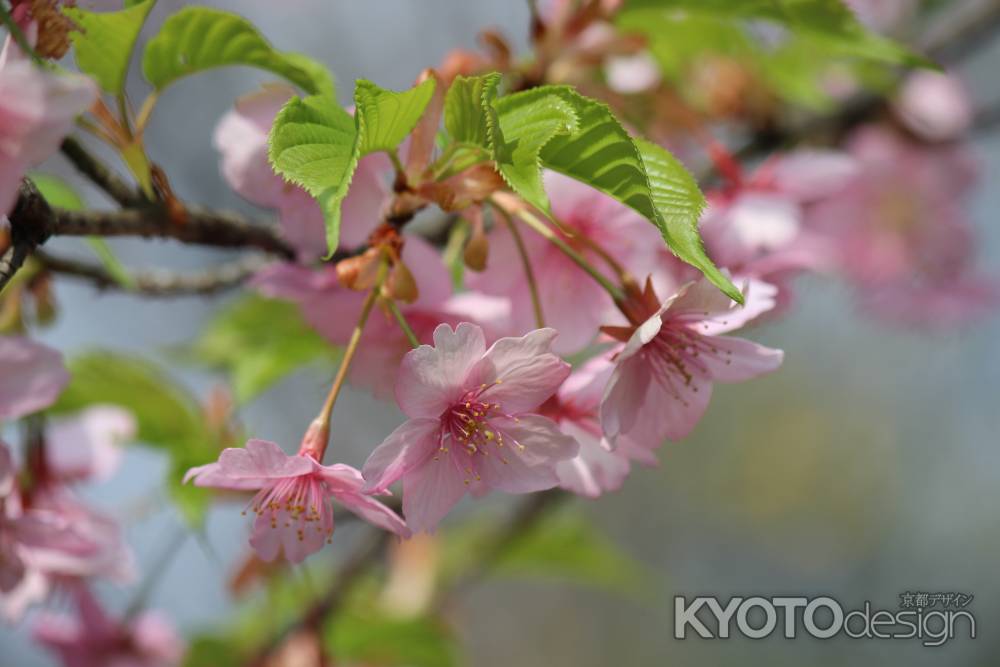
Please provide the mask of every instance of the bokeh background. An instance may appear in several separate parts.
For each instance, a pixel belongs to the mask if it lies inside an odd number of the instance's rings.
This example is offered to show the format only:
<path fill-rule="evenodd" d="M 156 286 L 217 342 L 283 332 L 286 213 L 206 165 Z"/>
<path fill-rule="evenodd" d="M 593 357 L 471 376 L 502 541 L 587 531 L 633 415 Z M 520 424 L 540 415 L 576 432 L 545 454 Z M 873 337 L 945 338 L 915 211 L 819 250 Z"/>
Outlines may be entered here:
<path fill-rule="evenodd" d="M 887 328 L 858 314 L 844 288 L 819 278 L 801 280 L 797 307 L 782 321 L 753 330 L 752 337 L 787 352 L 782 371 L 750 384 L 718 387 L 708 413 L 688 440 L 662 448 L 660 469 L 636 469 L 623 490 L 596 501 L 577 500 L 600 529 L 643 566 L 643 594 L 624 596 L 543 580 L 488 581 L 469 590 L 452 613 L 468 664 L 479 666 L 740 665 L 994 665 L 1000 650 L 1000 557 L 1000 316 L 965 330 L 931 334 Z M 361 2 L 234 0 L 208 3 L 247 15 L 278 47 L 303 51 L 333 66 L 345 104 L 355 78 L 369 78 L 388 88 L 401 88 L 455 47 L 473 48 L 477 30 L 496 26 L 521 50 L 527 45 L 527 3 L 517 0 L 376 0 Z M 971 593 L 980 636 L 926 649 L 913 640 L 673 640 L 673 595 L 830 594 L 852 609 L 871 599 L 873 606 L 894 609 L 902 591 Z M 220 379 L 179 366 L 167 350 L 191 338 L 229 297 L 150 301 L 109 293 L 67 279 L 57 283 L 61 317 L 41 338 L 69 353 L 96 347 L 130 351 L 169 363 L 177 378 L 204 395 Z M 158 106 L 146 143 L 183 200 L 254 212 L 223 183 L 210 137 L 215 124 L 237 97 L 268 79 L 258 71 L 227 69 L 189 78 L 169 90 Z M 223 622 L 232 607 L 223 584 L 230 563 L 242 553 L 247 527 L 238 505 L 212 510 L 208 525 L 209 550 L 192 539 L 185 543 L 155 590 L 151 605 L 164 610 L 189 634 Z M 109 484 L 86 492 L 95 504 L 123 518 L 141 567 L 150 566 L 181 524 L 160 488 L 165 462 L 145 449 L 128 451 L 123 471 Z M 304 370 L 243 409 L 242 417 L 254 435 L 293 445 L 312 416 L 328 378 L 321 372 Z M 401 419 L 394 407 L 350 391 L 336 407 L 334 441 L 341 459 L 356 465 Z M 980 231 L 983 262 L 1000 279 L 1000 187 L 1000 135 L 974 137 L 982 169 L 980 190 L 969 204 Z M 112 245 L 128 266 L 201 267 L 228 257 L 227 253 L 164 242 L 121 240 Z M 967 62 L 962 72 L 981 103 L 1000 98 L 1000 44 L 994 44 Z M 0 666 L 46 667 L 55 663 L 31 645 L 22 628 L 0 628 Z M 113 610 L 126 606 L 130 591 L 99 589 Z M 153 25 L 185 3 L 161 0 L 149 22 Z M 357 533 L 344 526 L 333 550 L 348 548 Z M 69 167 L 56 157 L 47 167 L 76 181 Z M 74 241 L 56 240 L 54 250 L 85 253 Z M 110 206 L 100 195 L 87 190 L 94 205 Z M 146 85 L 134 70 L 130 86 Z"/>

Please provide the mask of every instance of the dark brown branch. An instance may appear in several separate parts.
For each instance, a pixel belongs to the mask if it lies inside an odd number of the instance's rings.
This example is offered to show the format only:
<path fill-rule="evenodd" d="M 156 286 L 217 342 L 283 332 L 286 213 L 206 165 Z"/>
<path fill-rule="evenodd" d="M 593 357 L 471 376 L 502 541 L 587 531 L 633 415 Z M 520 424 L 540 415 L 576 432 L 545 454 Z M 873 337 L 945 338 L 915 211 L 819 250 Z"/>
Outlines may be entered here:
<path fill-rule="evenodd" d="M 147 203 L 146 199 L 133 187 L 123 180 L 93 155 L 78 141 L 71 137 L 67 137 L 60 146 L 61 151 L 79 172 L 100 188 L 120 205 L 125 208 L 141 206 Z"/>
<path fill-rule="evenodd" d="M 21 183 L 18 199 L 8 217 L 10 224 L 10 244 L 0 257 L 0 291 L 2 291 L 34 250 L 49 238 L 53 211 L 28 179 Z"/>
<path fill-rule="evenodd" d="M 302 616 L 281 630 L 265 644 L 247 664 L 251 667 L 262 667 L 289 637 L 304 631 L 319 631 L 323 623 L 340 609 L 350 591 L 364 573 L 377 563 L 390 538 L 390 533 L 382 530 L 373 530 L 341 566 L 335 574 L 331 584 L 305 612 Z"/>
<path fill-rule="evenodd" d="M 154 297 L 206 296 L 238 287 L 257 272 L 269 264 L 271 260 L 258 256 L 252 256 L 210 269 L 180 272 L 160 270 L 140 272 L 132 276 L 133 285 L 127 292 Z M 107 269 L 96 264 L 73 259 L 57 257 L 37 250 L 34 256 L 46 270 L 57 273 L 82 279 L 92 283 L 99 289 L 124 289 Z"/>

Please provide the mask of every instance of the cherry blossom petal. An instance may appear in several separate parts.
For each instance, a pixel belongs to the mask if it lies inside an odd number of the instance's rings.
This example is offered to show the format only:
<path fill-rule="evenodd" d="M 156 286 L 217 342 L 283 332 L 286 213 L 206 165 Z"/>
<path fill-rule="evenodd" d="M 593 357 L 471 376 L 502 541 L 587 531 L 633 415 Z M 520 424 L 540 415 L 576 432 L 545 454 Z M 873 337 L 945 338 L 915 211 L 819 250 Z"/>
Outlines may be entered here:
<path fill-rule="evenodd" d="M 54 421 L 47 429 L 45 451 L 49 470 L 63 481 L 91 479 L 97 481 L 109 479 L 119 467 L 122 455 L 121 444 L 135 436 L 137 429 L 136 421 L 132 414 L 118 407 L 107 405 L 88 408 L 71 418 Z"/>
<path fill-rule="evenodd" d="M 555 462 L 573 457 L 577 453 L 578 445 L 574 439 L 561 432 L 557 424 L 549 418 L 539 415 L 529 414 L 513 419 L 498 419 L 491 422 L 494 427 L 504 434 L 506 440 L 514 442 L 513 446 L 509 443 L 504 446 L 515 450 L 519 459 L 529 466 L 552 466 Z"/>
<path fill-rule="evenodd" d="M 440 422 L 435 418 L 414 418 L 397 427 L 371 454 L 363 466 L 362 472 L 365 482 L 363 489 L 365 493 L 379 492 L 383 491 L 396 481 L 416 468 L 426 463 L 440 447 L 438 437 Z"/>
<path fill-rule="evenodd" d="M 485 337 L 481 327 L 467 323 L 461 323 L 454 331 L 448 324 L 442 324 L 434 330 L 434 346 L 423 345 L 407 354 L 404 358 L 399 371 L 395 392 L 398 405 L 406 415 L 413 418 L 422 417 L 438 417 L 447 407 L 460 398 L 464 391 L 463 384 L 472 366 L 483 356 L 485 349 Z"/>
<path fill-rule="evenodd" d="M 639 354 L 620 360 L 607 384 L 600 408 L 600 419 L 603 431 L 613 445 L 619 435 L 631 429 L 634 425 L 651 380 L 648 362 Z"/>
<path fill-rule="evenodd" d="M 61 353 L 53 349 L 25 338 L 0 336 L 0 365 L 3 369 L 0 379 L 0 421 L 19 418 L 45 408 L 52 404 L 69 380 L 69 375 L 64 365 Z"/>
<path fill-rule="evenodd" d="M 226 448 L 219 456 L 219 470 L 224 474 L 235 479 L 251 479 L 258 480 L 284 478 L 304 475 L 313 471 L 314 462 L 304 456 L 289 456 L 274 442 L 258 439 L 249 439 L 244 448 Z"/>
<path fill-rule="evenodd" d="M 452 454 L 436 458 L 431 458 L 423 465 L 410 472 L 403 480 L 403 509 L 407 524 L 414 533 L 423 531 L 432 532 L 441 520 L 466 492 L 465 474 L 456 464 Z"/>
<path fill-rule="evenodd" d="M 558 334 L 554 329 L 547 328 L 533 331 L 519 338 L 502 338 L 493 344 L 470 374 L 470 381 L 488 386 L 480 395 L 481 400 L 499 403 L 508 414 L 516 414 L 536 407 L 554 393 L 569 374 L 571 367 L 560 358 L 549 352 L 552 342 Z"/>
<path fill-rule="evenodd" d="M 745 339 L 723 336 L 715 336 L 711 338 L 713 352 L 700 355 L 699 359 L 707 368 L 707 372 L 712 380 L 724 382 L 742 382 L 772 372 L 780 366 L 783 360 L 783 351 L 766 347 Z"/>
<path fill-rule="evenodd" d="M 917 71 L 907 77 L 894 104 L 895 111 L 908 128 L 924 138 L 933 141 L 942 141 L 956 139 L 966 132 L 973 122 L 974 113 L 969 93 L 957 77 L 945 73 L 928 71 Z"/>
<path fill-rule="evenodd" d="M 556 470 L 560 487 L 582 496 L 590 498 L 597 498 L 605 492 L 614 491 L 620 489 L 629 473 L 631 467 L 627 458 L 622 454 L 620 445 L 618 451 L 612 451 L 602 440 L 600 433 L 596 434 L 576 423 L 564 421 L 560 426 L 564 433 L 573 438 L 579 443 L 579 451 L 576 457 L 557 463 Z"/>

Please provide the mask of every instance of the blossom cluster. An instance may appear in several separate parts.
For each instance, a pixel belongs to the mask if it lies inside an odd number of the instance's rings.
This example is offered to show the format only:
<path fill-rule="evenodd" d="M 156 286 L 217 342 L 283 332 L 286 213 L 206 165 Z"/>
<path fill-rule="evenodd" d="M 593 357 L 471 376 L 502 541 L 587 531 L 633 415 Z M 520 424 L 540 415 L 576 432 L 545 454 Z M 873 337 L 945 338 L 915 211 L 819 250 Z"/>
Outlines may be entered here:
<path fill-rule="evenodd" d="M 684 157 L 704 158 L 713 171 L 697 229 L 709 258 L 738 289 L 739 303 L 675 254 L 649 219 L 605 192 L 551 169 L 541 176 L 551 209 L 542 211 L 517 194 L 489 163 L 454 170 L 433 144 L 441 116 L 440 98 L 397 150 L 361 156 L 340 209 L 339 249 L 328 254 L 326 213 L 313 196 L 276 173 L 269 155 L 273 126 L 296 89 L 275 82 L 240 98 L 214 129 L 213 141 L 227 185 L 250 203 L 274 212 L 291 253 L 255 272 L 248 287 L 267 298 L 290 302 L 321 338 L 344 351 L 338 377 L 293 455 L 276 442 L 253 438 L 187 470 L 182 483 L 242 497 L 252 518 L 249 545 L 261 561 L 299 564 L 331 542 L 339 508 L 404 540 L 436 529 L 465 495 L 528 494 L 557 488 L 591 499 L 622 489 L 635 463 L 655 467 L 665 442 L 685 439 L 707 414 L 715 384 L 743 383 L 777 371 L 784 352 L 754 341 L 747 330 L 782 317 L 793 306 L 798 277 L 808 274 L 837 278 L 850 287 L 864 313 L 898 325 L 928 329 L 960 326 L 991 311 L 1000 297 L 996 283 L 976 264 L 974 231 L 962 203 L 976 182 L 977 165 L 963 141 L 972 123 L 971 102 L 957 76 L 921 71 L 907 76 L 880 120 L 853 127 L 835 147 L 791 149 L 751 164 L 714 139 L 701 124 L 679 143 L 663 117 L 652 118 L 648 134 Z M 119 521 L 82 501 L 76 486 L 108 479 L 120 464 L 120 444 L 139 439 L 135 416 L 115 405 L 93 406 L 71 416 L 47 416 L 70 379 L 60 353 L 29 338 L 21 320 L 16 335 L 0 335 L 0 423 L 22 421 L 26 428 L 22 452 L 0 440 L 0 614 L 13 621 L 56 591 L 73 601 L 76 614 L 38 616 L 35 636 L 70 665 L 173 665 L 183 648 L 170 624 L 143 610 L 116 618 L 101 607 L 91 589 L 97 580 L 129 581 L 135 577 Z M 26 173 L 54 154 L 82 112 L 108 113 L 91 78 L 37 65 L 9 36 L 0 59 L 0 216 L 15 214 Z M 589 84 L 616 106 L 636 97 L 668 94 L 652 54 L 613 30 L 608 19 L 622 3 L 592 2 L 584 21 L 569 2 L 538 2 L 539 81 L 561 82 L 600 72 Z M 371 448 L 361 468 L 325 461 L 340 437 L 332 412 L 344 382 L 395 405 L 406 419 Z M 496 42 L 491 57 L 456 50 L 430 76 L 443 88 L 460 76 L 495 68 L 529 86 L 529 74 L 513 71 Z M 13 2 L 11 16 L 32 49 L 56 58 L 68 27 L 43 29 L 42 9 L 58 4 Z M 408 221 L 433 203 L 445 214 L 444 233 Z M 854 2 L 861 19 L 880 28 L 900 18 L 873 11 L 876 3 Z M 707 95 L 708 117 L 727 105 Z M 0 251 L 11 245 L 3 222 Z"/>

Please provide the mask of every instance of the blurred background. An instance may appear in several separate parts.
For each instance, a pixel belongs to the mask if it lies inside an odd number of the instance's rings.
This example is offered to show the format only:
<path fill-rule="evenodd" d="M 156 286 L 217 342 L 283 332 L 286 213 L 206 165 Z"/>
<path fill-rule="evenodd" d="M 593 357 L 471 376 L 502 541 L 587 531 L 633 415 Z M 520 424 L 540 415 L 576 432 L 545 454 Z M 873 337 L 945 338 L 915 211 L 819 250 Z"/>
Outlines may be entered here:
<path fill-rule="evenodd" d="M 468 589 L 450 610 L 464 663 L 477 666 L 746 665 L 993 665 L 1000 650 L 1000 580 L 995 571 L 1000 549 L 1000 318 L 994 316 L 964 330 L 934 334 L 890 328 L 861 316 L 842 287 L 809 276 L 799 282 L 797 306 L 781 322 L 756 328 L 750 336 L 787 352 L 781 372 L 749 384 L 718 387 L 708 413 L 688 440 L 661 448 L 659 469 L 636 468 L 623 490 L 595 501 L 573 500 L 608 538 L 635 561 L 642 586 L 626 594 L 542 577 L 492 579 Z M 246 15 L 280 48 L 299 50 L 331 65 L 346 104 L 355 78 L 368 78 L 388 88 L 402 88 L 455 47 L 473 48 L 478 30 L 495 26 L 519 49 L 526 49 L 529 15 L 525 1 L 384 0 L 356 2 L 234 0 L 208 3 Z M 672 639 L 674 595 L 832 595 L 846 607 L 897 608 L 899 594 L 908 591 L 972 593 L 979 635 L 975 641 L 961 638 L 935 649 L 911 640 Z M 167 351 L 191 338 L 229 297 L 145 301 L 65 280 L 58 282 L 59 322 L 41 338 L 68 353 L 98 347 L 130 351 L 168 363 L 179 380 L 205 396 L 220 378 L 183 368 Z M 186 79 L 164 94 L 148 134 L 149 153 L 165 168 L 180 199 L 254 213 L 222 181 L 210 133 L 234 100 L 270 77 L 255 71 L 226 69 Z M 232 563 L 243 554 L 248 523 L 237 504 L 210 512 L 206 546 L 190 538 L 162 574 L 151 601 L 190 635 L 222 623 L 233 608 L 224 585 Z M 151 567 L 182 523 L 159 489 L 166 463 L 149 450 L 132 448 L 115 480 L 87 493 L 93 503 L 125 519 L 141 570 Z M 292 446 L 311 417 L 329 378 L 317 369 L 299 372 L 242 410 L 241 417 L 252 434 Z M 353 391 L 336 406 L 334 444 L 342 461 L 360 466 L 369 450 L 402 420 L 396 408 Z M 980 232 L 982 261 L 990 275 L 1000 276 L 1000 187 L 1000 134 L 973 137 L 982 169 L 980 186 L 969 207 Z M 203 267 L 229 254 L 157 241 L 115 240 L 112 245 L 127 266 Z M 981 50 L 960 71 L 983 103 L 999 95 L 1000 42 Z M 46 667 L 55 664 L 15 628 L 1 627 L 0 662 L 4 667 Z M 124 608 L 132 593 L 110 587 L 100 590 L 112 609 Z M 147 29 L 186 3 L 160 0 Z M 346 550 L 356 536 L 354 525 L 342 528 L 332 551 Z M 70 167 L 57 157 L 45 166 L 78 184 Z M 57 239 L 51 248 L 69 254 L 87 252 L 73 241 Z M 82 186 L 96 207 L 111 203 Z M 135 70 L 130 86 L 145 86 Z"/>

